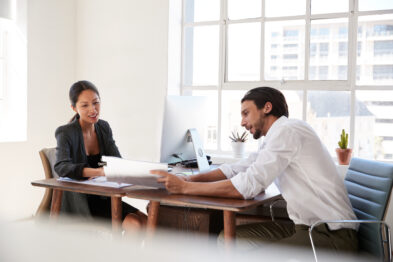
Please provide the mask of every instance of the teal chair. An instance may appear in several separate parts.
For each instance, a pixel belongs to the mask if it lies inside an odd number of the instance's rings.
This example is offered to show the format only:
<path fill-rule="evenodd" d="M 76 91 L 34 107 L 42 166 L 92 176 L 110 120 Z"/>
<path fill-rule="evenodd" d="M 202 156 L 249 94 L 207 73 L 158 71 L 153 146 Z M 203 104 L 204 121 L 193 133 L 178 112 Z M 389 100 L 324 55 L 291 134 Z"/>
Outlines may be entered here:
<path fill-rule="evenodd" d="M 359 223 L 358 235 L 359 249 L 361 253 L 367 253 L 371 255 L 385 260 L 392 261 L 392 254 L 390 230 L 389 226 L 384 222 L 392 189 L 393 177 L 393 164 L 357 158 L 352 158 L 344 182 L 347 189 L 349 198 L 358 220 L 329 220 L 319 221 L 312 225 L 309 230 L 309 234 L 315 259 L 317 262 L 317 256 L 312 237 L 312 232 L 313 228 L 322 223 Z"/>

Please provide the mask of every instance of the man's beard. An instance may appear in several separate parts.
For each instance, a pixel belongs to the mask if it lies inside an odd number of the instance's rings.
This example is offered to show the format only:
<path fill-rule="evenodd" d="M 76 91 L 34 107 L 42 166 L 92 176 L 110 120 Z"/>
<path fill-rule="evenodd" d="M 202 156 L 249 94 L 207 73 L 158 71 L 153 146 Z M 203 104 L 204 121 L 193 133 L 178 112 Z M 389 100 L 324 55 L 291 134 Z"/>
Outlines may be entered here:
<path fill-rule="evenodd" d="M 253 135 L 254 140 L 255 139 L 259 139 L 262 135 L 262 130 L 261 130 L 264 125 L 264 121 L 266 117 L 266 114 L 262 113 L 261 113 L 259 121 L 259 125 L 254 127 L 255 131 Z"/>
<path fill-rule="evenodd" d="M 257 140 L 258 139 L 260 138 L 262 134 L 260 133 L 262 133 L 260 129 L 256 129 L 254 135 L 253 133 L 253 138 Z"/>

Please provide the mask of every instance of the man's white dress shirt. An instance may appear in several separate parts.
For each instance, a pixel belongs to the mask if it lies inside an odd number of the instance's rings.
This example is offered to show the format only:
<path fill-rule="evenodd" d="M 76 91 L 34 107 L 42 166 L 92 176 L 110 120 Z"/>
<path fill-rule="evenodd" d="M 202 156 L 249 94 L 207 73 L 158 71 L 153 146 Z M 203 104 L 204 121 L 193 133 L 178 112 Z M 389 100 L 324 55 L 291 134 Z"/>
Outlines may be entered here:
<path fill-rule="evenodd" d="M 248 158 L 233 164 L 225 164 L 219 167 L 228 179 L 230 179 L 235 188 L 247 199 L 253 198 L 267 188 L 272 182 L 276 184 L 287 204 L 288 217 L 296 224 L 310 225 L 319 220 L 356 219 L 343 182 L 330 155 L 312 128 L 304 121 L 292 119 L 282 116 L 274 122 L 268 131 L 257 153 L 251 154 Z M 332 224 L 328 227 L 333 230 L 341 228 L 356 228 L 355 224 Z"/>

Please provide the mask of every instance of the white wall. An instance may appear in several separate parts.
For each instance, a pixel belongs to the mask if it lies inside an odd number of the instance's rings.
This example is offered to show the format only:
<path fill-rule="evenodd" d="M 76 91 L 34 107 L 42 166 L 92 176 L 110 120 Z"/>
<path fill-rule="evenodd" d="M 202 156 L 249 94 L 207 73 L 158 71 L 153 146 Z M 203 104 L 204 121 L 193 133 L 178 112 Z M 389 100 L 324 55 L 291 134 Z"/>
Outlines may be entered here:
<path fill-rule="evenodd" d="M 77 79 L 88 79 L 96 84 L 101 94 L 102 102 L 102 118 L 108 121 L 111 125 L 115 138 L 123 157 L 140 160 L 153 161 L 159 161 L 159 153 L 164 100 L 167 88 L 168 62 L 168 1 L 159 0 L 118 0 L 114 1 L 100 0 L 79 0 L 77 8 L 77 27 L 76 31 L 77 41 L 76 57 Z"/>
<path fill-rule="evenodd" d="M 44 190 L 30 185 L 31 180 L 43 179 L 44 175 L 38 152 L 42 147 L 51 147 L 56 145 L 54 134 L 55 128 L 65 123 L 73 116 L 68 99 L 68 91 L 71 84 L 80 79 L 92 80 L 100 90 L 102 99 L 102 117 L 110 122 L 119 148 L 125 157 L 147 160 L 158 160 L 164 100 L 167 83 L 167 67 L 168 1 L 158 0 L 131 1 L 127 0 L 28 0 L 28 122 L 27 141 L 18 143 L 0 143 L 1 170 L 0 175 L 0 219 L 12 220 L 31 216 L 35 211 L 42 197 Z"/>
<path fill-rule="evenodd" d="M 0 217 L 6 219 L 14 219 L 29 216 L 35 211 L 43 194 L 43 189 L 34 188 L 30 185 L 30 181 L 43 178 L 43 171 L 38 154 L 41 147 L 55 146 L 54 131 L 57 126 L 63 123 L 66 118 L 70 116 L 68 109 L 58 105 L 66 101 L 67 97 L 59 95 L 63 89 L 68 87 L 74 79 L 75 49 L 75 30 L 74 17 L 75 1 L 71 0 L 64 1 L 60 0 L 29 0 L 28 5 L 28 99 L 28 108 L 27 141 L 15 143 L 0 143 L 1 170 L 0 175 Z"/>

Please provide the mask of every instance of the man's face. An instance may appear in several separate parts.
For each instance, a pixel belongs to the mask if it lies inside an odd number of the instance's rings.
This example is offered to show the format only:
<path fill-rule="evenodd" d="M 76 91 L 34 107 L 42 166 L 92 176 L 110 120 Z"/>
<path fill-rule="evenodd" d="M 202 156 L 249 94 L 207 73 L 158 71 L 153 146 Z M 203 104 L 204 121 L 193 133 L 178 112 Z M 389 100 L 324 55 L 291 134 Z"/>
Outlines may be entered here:
<path fill-rule="evenodd" d="M 254 139 L 258 139 L 262 136 L 266 135 L 267 130 L 264 130 L 266 125 L 266 114 L 263 112 L 265 107 L 261 109 L 258 109 L 253 100 L 245 100 L 241 105 L 241 112 L 242 118 L 241 125 L 247 129 L 253 135 Z"/>

